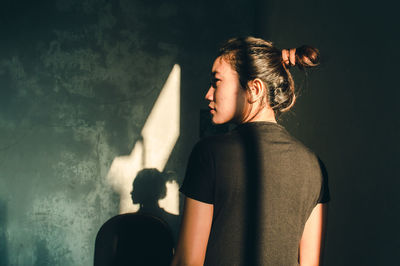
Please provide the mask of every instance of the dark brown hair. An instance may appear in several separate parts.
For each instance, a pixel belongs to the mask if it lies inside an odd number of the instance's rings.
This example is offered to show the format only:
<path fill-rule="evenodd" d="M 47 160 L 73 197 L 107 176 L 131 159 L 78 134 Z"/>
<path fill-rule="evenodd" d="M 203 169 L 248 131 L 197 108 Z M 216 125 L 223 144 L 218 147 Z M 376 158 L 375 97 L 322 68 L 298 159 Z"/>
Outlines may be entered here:
<path fill-rule="evenodd" d="M 259 38 L 249 37 L 232 38 L 225 42 L 220 49 L 218 56 L 222 57 L 229 62 L 234 70 L 238 73 L 240 85 L 243 89 L 247 89 L 248 82 L 257 78 L 261 79 L 267 87 L 267 91 L 264 99 L 274 111 L 276 115 L 289 110 L 294 105 L 296 98 L 294 82 L 291 74 L 289 70 L 290 66 L 284 63 L 282 57 L 282 51 L 274 47 L 272 43 Z M 305 45 L 296 49 L 296 60 L 295 65 L 302 69 L 306 67 L 312 67 L 318 65 L 319 61 L 319 51 L 315 48 Z"/>

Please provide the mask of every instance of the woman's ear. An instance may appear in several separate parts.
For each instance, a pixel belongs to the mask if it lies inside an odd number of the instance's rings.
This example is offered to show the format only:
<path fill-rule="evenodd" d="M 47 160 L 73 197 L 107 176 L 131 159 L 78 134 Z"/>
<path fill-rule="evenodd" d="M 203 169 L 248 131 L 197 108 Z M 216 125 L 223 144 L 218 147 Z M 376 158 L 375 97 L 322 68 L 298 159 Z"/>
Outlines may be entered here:
<path fill-rule="evenodd" d="M 258 101 L 264 96 L 266 88 L 265 84 L 258 78 L 256 78 L 248 83 L 248 89 L 249 87 L 248 93 L 248 99 L 249 103 L 254 103 Z"/>

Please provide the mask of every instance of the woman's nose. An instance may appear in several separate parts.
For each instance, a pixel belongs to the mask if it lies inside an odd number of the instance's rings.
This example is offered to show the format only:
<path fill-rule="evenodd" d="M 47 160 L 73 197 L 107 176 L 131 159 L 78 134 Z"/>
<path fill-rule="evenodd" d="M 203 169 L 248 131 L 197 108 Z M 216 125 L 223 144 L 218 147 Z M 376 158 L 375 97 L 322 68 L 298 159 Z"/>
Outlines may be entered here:
<path fill-rule="evenodd" d="M 214 90 L 215 89 L 211 86 L 207 92 L 205 96 L 205 99 L 209 101 L 213 101 Z"/>

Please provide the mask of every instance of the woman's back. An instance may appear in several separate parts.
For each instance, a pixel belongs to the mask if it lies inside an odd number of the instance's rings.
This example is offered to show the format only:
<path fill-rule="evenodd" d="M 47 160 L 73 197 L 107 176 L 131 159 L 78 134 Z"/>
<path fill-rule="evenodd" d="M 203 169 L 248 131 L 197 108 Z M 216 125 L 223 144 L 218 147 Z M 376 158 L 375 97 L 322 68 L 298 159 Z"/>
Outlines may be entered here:
<path fill-rule="evenodd" d="M 317 203 L 326 201 L 329 196 L 322 188 L 323 180 L 318 160 L 315 155 L 287 133 L 285 129 L 276 123 L 266 122 L 253 122 L 240 125 L 234 130 L 226 134 L 204 139 L 197 144 L 192 153 L 184 183 L 181 190 L 185 195 L 197 200 L 214 204 L 214 211 L 212 224 L 205 261 L 205 265 L 298 265 L 298 248 L 306 220 Z"/>

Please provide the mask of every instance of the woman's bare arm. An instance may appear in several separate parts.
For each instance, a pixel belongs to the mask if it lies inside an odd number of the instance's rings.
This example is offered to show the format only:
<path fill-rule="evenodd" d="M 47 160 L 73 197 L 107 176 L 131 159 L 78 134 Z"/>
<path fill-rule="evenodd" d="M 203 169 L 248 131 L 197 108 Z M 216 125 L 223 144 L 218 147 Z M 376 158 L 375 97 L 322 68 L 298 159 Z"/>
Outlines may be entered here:
<path fill-rule="evenodd" d="M 172 263 L 173 266 L 194 265 L 203 265 L 209 236 L 211 228 L 213 213 L 213 205 L 201 202 L 187 197 L 185 201 L 183 216 L 177 248 Z"/>
<path fill-rule="evenodd" d="M 327 204 L 320 203 L 316 205 L 306 223 L 305 226 L 300 243 L 299 261 L 301 266 L 319 266 L 322 262 L 323 247 L 324 243 L 326 222 L 327 210 Z"/>

